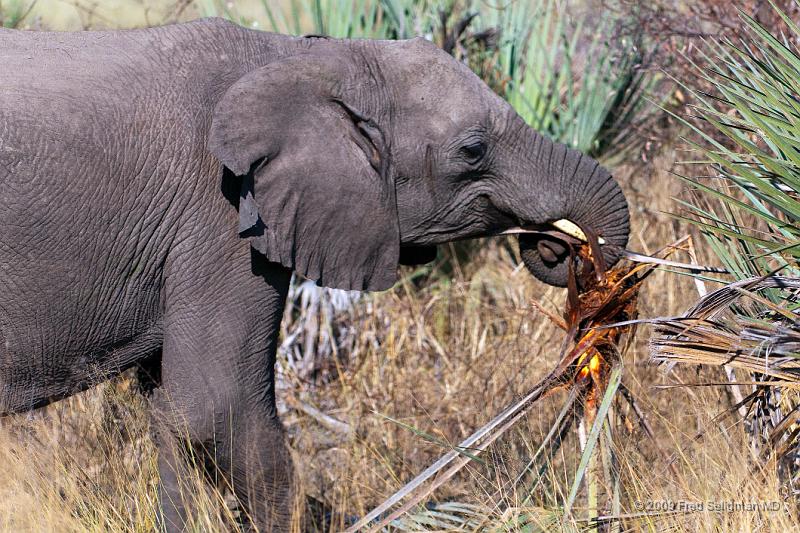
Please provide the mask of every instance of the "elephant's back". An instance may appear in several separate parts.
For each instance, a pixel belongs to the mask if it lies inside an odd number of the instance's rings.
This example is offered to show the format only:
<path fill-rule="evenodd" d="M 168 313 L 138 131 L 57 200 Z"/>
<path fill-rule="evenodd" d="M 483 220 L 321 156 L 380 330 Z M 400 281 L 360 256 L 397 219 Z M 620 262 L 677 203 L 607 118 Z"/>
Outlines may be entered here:
<path fill-rule="evenodd" d="M 39 160 L 58 155 L 76 155 L 88 161 L 109 163 L 108 156 L 124 146 L 134 157 L 137 150 L 160 150 L 168 144 L 173 147 L 177 135 L 183 138 L 183 146 L 201 141 L 202 131 L 210 115 L 210 90 L 215 73 L 213 68 L 196 68 L 227 32 L 241 30 L 230 23 L 204 20 L 191 23 L 137 30 L 88 32 L 33 32 L 10 30 L 0 31 L 0 63 L 3 73 L 0 77 L 0 183 L 3 179 L 3 169 L 14 168 L 17 174 L 23 174 Z"/>
<path fill-rule="evenodd" d="M 217 48 L 217 42 L 225 41 L 225 33 L 242 30 L 229 23 L 198 21 L 191 23 L 135 30 L 111 31 L 51 32 L 8 30 L 0 31 L 0 64 L 4 73 L 0 78 L 0 97 L 22 93 L 27 97 L 40 100 L 49 97 L 73 97 L 92 102 L 112 98 L 124 98 L 127 93 L 135 94 L 139 87 L 154 91 L 170 83 L 178 84 L 189 75 L 197 76 L 203 73 L 191 69 Z"/>
<path fill-rule="evenodd" d="M 0 32 L 0 63 L 3 69 L 3 75 L 0 79 L 0 86 L 6 90 L 18 88 L 34 88 L 40 93 L 63 91 L 84 81 L 117 75 L 136 66 L 143 58 L 142 53 L 147 51 L 148 41 L 152 40 L 148 30 L 133 32 L 129 35 L 123 32 L 49 32 L 6 30 Z"/>

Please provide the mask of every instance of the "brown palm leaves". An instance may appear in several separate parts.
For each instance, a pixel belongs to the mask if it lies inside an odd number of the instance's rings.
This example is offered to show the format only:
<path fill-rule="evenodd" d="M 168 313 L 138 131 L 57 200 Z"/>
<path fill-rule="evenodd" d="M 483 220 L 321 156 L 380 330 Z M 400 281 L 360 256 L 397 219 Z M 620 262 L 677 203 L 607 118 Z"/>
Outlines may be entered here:
<path fill-rule="evenodd" d="M 796 491 L 800 488 L 800 465 L 797 460 L 800 449 L 800 404 L 797 400 L 797 391 L 800 387 L 800 316 L 797 311 L 800 294 L 800 278 L 771 275 L 737 281 L 708 294 L 682 316 L 654 320 L 655 328 L 650 347 L 652 359 L 669 365 L 679 363 L 733 368 L 747 372 L 753 381 L 733 384 L 749 386 L 751 392 L 723 415 L 746 407 L 745 420 L 751 436 L 753 447 L 761 457 L 772 457 L 778 461 L 780 475 L 791 490 Z"/>
<path fill-rule="evenodd" d="M 791 277 L 770 276 L 742 280 L 723 287 L 707 295 L 681 317 L 655 320 L 656 327 L 651 342 L 651 355 L 657 362 L 711 365 L 727 365 L 763 375 L 767 385 L 779 379 L 789 386 L 800 387 L 800 316 L 792 309 L 800 293 L 800 279 Z M 774 303 L 770 297 L 774 298 L 778 290 L 785 300 L 780 304 Z M 763 294 L 770 290 L 772 294 Z"/>

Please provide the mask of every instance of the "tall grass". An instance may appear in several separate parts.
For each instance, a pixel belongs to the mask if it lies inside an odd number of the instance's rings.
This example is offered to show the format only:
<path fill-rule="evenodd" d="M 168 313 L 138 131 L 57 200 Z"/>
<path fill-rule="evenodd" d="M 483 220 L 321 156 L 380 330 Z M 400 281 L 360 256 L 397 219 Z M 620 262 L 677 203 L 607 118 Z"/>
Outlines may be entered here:
<path fill-rule="evenodd" d="M 343 434 L 323 426 L 317 418 L 294 408 L 283 414 L 305 491 L 326 504 L 319 514 L 325 531 L 339 531 L 439 455 L 448 442 L 468 433 L 548 371 L 555 362 L 552 347 L 561 336 L 529 303 L 534 298 L 555 311 L 556 289 L 545 290 L 523 273 L 514 274 L 502 248 L 488 247 L 476 261 L 478 272 L 469 280 L 452 285 L 447 293 L 429 288 L 402 294 L 379 294 L 374 309 L 355 317 L 359 358 L 348 363 L 339 380 L 307 393 L 302 400 L 353 428 Z M 148 437 L 146 404 L 124 386 L 108 386 L 77 396 L 32 415 L 0 422 L 0 530 L 49 532 L 108 531 L 114 532 L 149 531 L 155 512 L 153 450 Z M 617 410 L 622 432 L 613 442 L 624 489 L 620 496 L 621 513 L 635 515 L 639 501 L 782 502 L 774 466 L 767 462 L 755 476 L 742 457 L 749 451 L 742 426 L 715 423 L 713 416 L 725 399 L 715 389 L 659 391 L 648 386 L 655 378 L 629 360 L 636 377 L 647 384 L 629 383 L 649 414 L 667 458 L 641 432 L 630 409 Z M 410 531 L 525 531 L 584 530 L 593 526 L 582 519 L 584 508 L 565 521 L 561 507 L 573 483 L 571 467 L 580 457 L 577 435 L 568 435 L 532 495 L 528 484 L 515 485 L 567 396 L 561 393 L 544 402 L 484 455 L 484 462 L 470 465 L 427 504 L 427 513 L 414 513 L 391 529 Z M 792 531 L 793 519 L 781 506 L 778 511 L 748 512 L 659 513 L 625 520 L 622 531 Z M 193 485 L 199 511 L 195 532 L 228 532 L 217 494 L 209 495 L 200 483 Z M 437 437 L 435 441 L 425 440 L 375 413 L 384 414 Z M 647 303 L 648 313 L 669 311 L 664 294 L 653 293 Z M 678 294 L 674 279 L 660 274 L 659 283 L 671 299 Z M 701 442 L 692 440 L 697 427 L 710 428 Z M 656 243 L 668 237 L 663 223 L 656 226 Z M 691 380 L 694 371 L 678 375 Z M 676 473 L 666 465 L 673 458 Z"/>

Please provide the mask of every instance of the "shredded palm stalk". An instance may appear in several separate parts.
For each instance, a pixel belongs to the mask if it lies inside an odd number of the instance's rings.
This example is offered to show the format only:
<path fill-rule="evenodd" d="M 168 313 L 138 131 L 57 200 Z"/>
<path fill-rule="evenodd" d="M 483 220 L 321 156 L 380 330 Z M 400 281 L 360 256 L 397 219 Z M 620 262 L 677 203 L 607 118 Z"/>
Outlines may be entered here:
<path fill-rule="evenodd" d="M 583 412 L 587 423 L 591 424 L 597 410 L 597 400 L 603 396 L 610 371 L 617 364 L 633 336 L 637 314 L 637 301 L 640 288 L 646 278 L 658 265 L 623 261 L 611 270 L 606 270 L 597 236 L 588 235 L 589 242 L 571 250 L 570 272 L 564 318 L 549 315 L 539 304 L 533 304 L 567 333 L 559 362 L 553 370 L 523 396 L 462 442 L 348 529 L 346 533 L 360 531 L 377 532 L 414 507 L 466 465 L 519 420 L 535 402 L 559 390 L 576 388 L 583 399 Z M 679 245 L 680 241 L 667 250 L 666 256 Z M 393 513 L 388 511 L 404 501 Z"/>

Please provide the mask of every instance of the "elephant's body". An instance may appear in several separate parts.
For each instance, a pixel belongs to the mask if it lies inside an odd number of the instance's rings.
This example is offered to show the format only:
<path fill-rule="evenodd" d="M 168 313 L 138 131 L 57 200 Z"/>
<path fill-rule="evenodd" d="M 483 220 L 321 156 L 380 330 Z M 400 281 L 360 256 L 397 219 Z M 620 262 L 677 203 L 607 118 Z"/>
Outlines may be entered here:
<path fill-rule="evenodd" d="M 224 77 L 238 78 L 250 65 L 233 69 L 227 57 L 210 63 L 203 42 L 238 42 L 225 34 L 250 33 L 231 24 L 200 22 L 189 28 L 178 26 L 128 32 L 75 34 L 0 32 L 0 227 L 0 413 L 33 408 L 75 392 L 160 350 L 171 327 L 178 327 L 208 295 L 192 288 L 220 285 L 214 299 L 224 298 L 233 277 L 245 286 L 250 275 L 249 245 L 235 237 L 238 216 L 220 190 L 221 166 L 205 149 L 213 104 L 225 86 Z M 231 265 L 238 265 L 241 272 L 230 272 Z M 210 53 L 222 56 L 217 45 Z"/>
<path fill-rule="evenodd" d="M 291 270 L 263 261 L 251 262 L 250 245 L 237 237 L 236 191 L 226 196 L 221 189 L 222 166 L 205 148 L 214 104 L 228 84 L 255 66 L 246 60 L 268 62 L 296 40 L 276 35 L 256 39 L 253 33 L 223 21 L 201 21 L 193 24 L 127 32 L 59 34 L 0 31 L 0 279 L 0 414 L 26 411 L 72 394 L 149 358 L 162 359 L 160 403 L 187 423 L 194 440 L 208 445 L 222 443 L 217 460 L 249 455 L 229 434 L 259 433 L 260 459 L 286 461 L 273 393 L 273 355 Z M 242 42 L 251 46 L 252 54 L 241 55 Z"/>
<path fill-rule="evenodd" d="M 188 517 L 179 486 L 175 448 L 168 445 L 177 419 L 192 443 L 207 451 L 236 493 L 249 519 L 264 531 L 286 528 L 290 509 L 291 467 L 275 405 L 274 366 L 280 322 L 292 270 L 332 287 L 381 290 L 394 284 L 398 262 L 413 256 L 432 258 L 431 247 L 450 240 L 494 234 L 517 225 L 538 230 L 550 221 L 569 217 L 618 248 L 628 240 L 627 206 L 619 188 L 598 163 L 536 134 L 468 69 L 425 41 L 381 42 L 289 37 L 244 29 L 219 19 L 126 32 L 36 33 L 0 29 L 0 415 L 25 411 L 69 395 L 144 361 L 159 374 L 154 403 L 166 424 L 155 423 L 166 528 L 179 531 Z M 523 245 L 523 257 L 533 273 L 549 283 L 564 284 L 568 257 L 556 231 Z M 602 253 L 611 264 L 619 255 L 608 245 Z"/>

